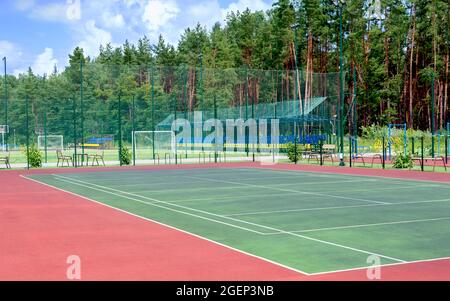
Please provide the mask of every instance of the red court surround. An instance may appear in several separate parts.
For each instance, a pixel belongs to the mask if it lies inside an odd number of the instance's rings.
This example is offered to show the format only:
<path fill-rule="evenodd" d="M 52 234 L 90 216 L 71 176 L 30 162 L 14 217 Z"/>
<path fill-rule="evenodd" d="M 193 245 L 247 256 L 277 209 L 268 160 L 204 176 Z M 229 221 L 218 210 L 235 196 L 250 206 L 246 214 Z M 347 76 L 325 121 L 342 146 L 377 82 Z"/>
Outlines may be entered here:
<path fill-rule="evenodd" d="M 72 169 L 57 169 L 25 171 L 0 171 L 0 280 L 66 280 L 67 256 L 76 255 L 81 258 L 81 266 L 82 280 L 367 280 L 366 270 L 360 270 L 307 276 L 214 243 L 162 225 L 136 217 L 85 199 L 20 177 L 27 174 L 60 173 L 125 170 L 179 169 L 181 166 L 148 166 L 144 167 L 120 167 Z M 186 165 L 181 168 L 242 167 L 269 168 L 350 174 L 436 181 L 450 182 L 450 174 L 407 171 L 346 168 L 283 164 L 263 166 L 256 163 L 227 163 L 221 164 Z M 384 267 L 382 271 L 382 280 L 450 280 L 450 260 L 445 260 L 434 261 Z"/>

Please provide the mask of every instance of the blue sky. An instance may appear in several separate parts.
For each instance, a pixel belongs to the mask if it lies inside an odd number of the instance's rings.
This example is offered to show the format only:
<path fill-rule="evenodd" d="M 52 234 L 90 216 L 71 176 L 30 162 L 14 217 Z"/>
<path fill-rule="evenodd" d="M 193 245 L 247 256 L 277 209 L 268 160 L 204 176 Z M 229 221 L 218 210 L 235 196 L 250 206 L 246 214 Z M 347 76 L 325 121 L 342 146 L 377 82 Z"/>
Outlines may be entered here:
<path fill-rule="evenodd" d="M 249 8 L 253 10 L 268 10 L 276 0 L 1 0 L 0 17 L 0 58 L 7 57 L 9 74 L 16 74 L 25 71 L 30 65 L 37 74 L 50 73 L 55 64 L 62 69 L 68 62 L 68 54 L 77 46 L 83 47 L 88 55 L 96 57 L 100 44 L 112 43 L 114 45 L 121 45 L 127 38 L 131 42 L 135 42 L 144 35 L 148 36 L 153 43 L 161 33 L 171 43 L 175 44 L 183 30 L 190 26 L 194 26 L 199 22 L 209 28 L 217 21 L 223 21 L 228 12 Z"/>

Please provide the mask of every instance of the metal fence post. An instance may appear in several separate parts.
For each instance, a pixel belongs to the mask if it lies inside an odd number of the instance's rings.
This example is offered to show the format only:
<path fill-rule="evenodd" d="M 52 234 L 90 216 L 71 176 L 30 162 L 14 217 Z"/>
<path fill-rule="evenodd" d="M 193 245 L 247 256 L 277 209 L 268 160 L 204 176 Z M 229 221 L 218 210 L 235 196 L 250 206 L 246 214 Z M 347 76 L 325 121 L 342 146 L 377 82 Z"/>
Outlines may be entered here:
<path fill-rule="evenodd" d="M 422 135 L 421 140 L 421 171 L 424 171 L 424 138 Z"/>

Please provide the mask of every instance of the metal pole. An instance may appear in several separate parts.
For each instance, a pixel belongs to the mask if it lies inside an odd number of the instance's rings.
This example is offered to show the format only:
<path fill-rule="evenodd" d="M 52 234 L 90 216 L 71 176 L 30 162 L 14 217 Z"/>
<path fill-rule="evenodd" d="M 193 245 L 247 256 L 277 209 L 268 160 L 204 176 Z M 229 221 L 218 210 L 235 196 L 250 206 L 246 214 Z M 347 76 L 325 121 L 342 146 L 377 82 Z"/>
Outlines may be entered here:
<path fill-rule="evenodd" d="M 27 94 L 26 96 L 26 108 L 25 106 L 26 114 L 26 143 L 27 161 L 27 168 L 29 171 L 30 167 L 29 148 L 29 99 Z"/>
<path fill-rule="evenodd" d="M 84 146 L 84 114 L 83 95 L 83 59 L 81 59 L 80 62 L 80 105 L 81 125 L 81 139 L 82 155 L 81 162 L 83 165 L 84 161 L 84 155 L 85 151 Z"/>
<path fill-rule="evenodd" d="M 296 73 L 295 80 L 294 78 L 295 82 L 294 100 L 297 101 L 297 96 L 299 97 L 299 101 L 301 96 L 302 95 L 297 95 L 299 90 L 298 75 L 299 70 L 298 69 L 298 60 L 297 53 L 298 47 L 297 30 L 299 26 L 298 23 L 291 28 L 294 30 L 294 61 Z M 294 104 L 295 106 L 295 101 Z M 300 102 L 299 105 L 300 107 Z"/>
<path fill-rule="evenodd" d="M 358 152 L 358 125 L 357 106 L 358 103 L 357 98 L 357 82 L 356 65 L 354 65 L 353 70 L 353 78 L 354 92 L 353 90 L 354 98 L 354 105 L 353 109 L 354 119 L 353 123 L 354 127 L 354 134 L 353 132 L 354 138 L 354 143 L 355 147 L 354 151 L 357 156 Z"/>
<path fill-rule="evenodd" d="M 201 52 L 199 56 L 200 60 L 200 87 L 199 91 L 200 95 L 200 108 L 203 113 L 204 96 L 203 93 L 204 93 L 203 88 L 203 55 Z M 201 137 L 201 142 L 202 148 L 201 146 L 201 151 L 204 151 L 203 138 L 203 130 L 200 131 Z"/>
<path fill-rule="evenodd" d="M 217 126 L 218 120 L 217 103 L 216 96 L 215 94 L 214 97 L 214 118 Z M 214 145 L 215 150 L 214 151 L 215 162 L 216 164 L 218 160 L 217 146 L 218 142 L 217 139 L 219 138 L 217 134 L 215 138 L 215 147 Z M 217 128 L 215 128 L 215 132 L 217 133 Z M 223 139 L 221 136 L 220 138 Z"/>
<path fill-rule="evenodd" d="M 246 99 L 245 118 L 246 121 L 248 121 L 248 106 L 249 96 L 248 77 L 248 66 L 246 66 L 245 71 L 245 81 Z M 249 154 L 249 147 L 248 143 L 249 137 L 248 139 L 247 130 L 248 130 L 246 127 L 245 132 L 245 150 L 248 158 Z"/>
<path fill-rule="evenodd" d="M 47 110 L 45 105 L 44 108 L 43 118 L 44 132 L 44 138 L 45 156 L 45 162 L 48 163 L 48 153 L 47 136 L 48 136 L 47 129 Z"/>
<path fill-rule="evenodd" d="M 151 70 L 151 97 L 152 117 L 152 148 L 153 160 L 155 160 L 155 108 L 154 89 L 154 68 L 152 65 Z"/>
<path fill-rule="evenodd" d="M 391 142 L 391 124 L 389 124 L 388 127 L 388 140 L 389 156 L 389 160 L 390 160 L 392 155 Z"/>
<path fill-rule="evenodd" d="M 74 96 L 72 100 L 73 110 L 73 123 L 74 147 L 74 158 L 73 163 L 76 169 L 78 167 L 77 160 L 77 133 L 76 114 L 76 99 Z"/>
<path fill-rule="evenodd" d="M 421 140 L 421 171 L 424 171 L 424 138 L 422 135 Z"/>
<path fill-rule="evenodd" d="M 188 75 L 188 71 L 186 67 L 183 69 L 185 73 L 185 79 L 183 87 L 183 96 L 184 112 L 184 116 L 185 120 L 188 120 L 188 106 L 187 93 Z M 185 143 L 185 157 L 187 160 L 188 156 L 188 145 L 191 145 L 192 141 L 193 140 L 189 141 L 184 141 Z"/>
<path fill-rule="evenodd" d="M 294 123 L 294 161 L 296 165 L 298 161 L 298 156 L 297 135 L 296 131 L 297 131 L 296 123 Z"/>
<path fill-rule="evenodd" d="M 121 110 L 121 94 L 119 91 L 118 102 L 118 136 L 119 142 L 118 140 L 119 146 L 119 163 L 121 167 L 123 165 L 122 156 L 122 129 Z"/>
<path fill-rule="evenodd" d="M 255 101 L 254 96 L 253 95 L 251 107 L 252 111 L 252 118 L 254 121 L 255 117 L 254 118 L 255 109 L 254 105 Z M 252 150 L 253 162 L 255 162 L 255 149 L 254 140 L 252 139 L 253 144 L 252 145 Z M 258 129 L 258 125 L 256 125 L 257 127 L 257 132 L 256 134 L 257 136 L 254 138 L 258 139 Z M 249 130 L 249 137 L 250 135 L 250 128 Z M 250 137 L 249 138 L 250 140 Z"/>
<path fill-rule="evenodd" d="M 339 126 L 340 152 L 341 156 L 340 161 L 340 166 L 346 166 L 343 158 L 344 154 L 344 133 L 343 118 L 344 112 L 343 108 L 344 104 L 344 91 L 343 58 L 343 5 L 344 4 L 340 3 L 339 8 L 339 19 L 340 41 L 340 90 L 339 113 Z"/>
<path fill-rule="evenodd" d="M 4 64 L 4 100 L 5 118 L 5 126 L 9 127 L 8 126 L 8 103 L 7 80 L 7 70 L 6 72 L 7 58 L 5 57 L 3 58 Z M 8 134 L 9 130 L 4 133 L 6 146 L 6 151 L 8 151 Z"/>
<path fill-rule="evenodd" d="M 382 168 L 385 169 L 386 152 L 385 138 L 383 135 L 382 140 Z"/>
<path fill-rule="evenodd" d="M 352 157 L 353 153 L 352 155 L 353 149 L 352 145 L 353 143 L 351 135 L 349 138 L 349 163 L 351 168 L 352 166 Z"/>
<path fill-rule="evenodd" d="M 447 165 L 448 162 L 448 138 L 449 137 L 445 136 L 445 161 Z"/>
<path fill-rule="evenodd" d="M 176 126 L 177 120 L 177 102 L 176 95 L 173 95 L 174 111 L 174 122 Z M 178 164 L 177 147 L 176 132 L 176 130 L 174 134 L 175 136 L 175 163 L 176 165 Z"/>
<path fill-rule="evenodd" d="M 134 137 L 135 129 L 135 97 L 133 94 L 132 99 L 132 143 L 133 161 L 133 166 L 137 165 L 136 164 L 136 156 L 135 151 L 136 153 L 135 141 Z"/>
<path fill-rule="evenodd" d="M 435 139 L 434 141 L 435 135 L 435 75 L 433 71 L 432 78 L 432 86 L 431 91 L 432 95 L 431 100 L 431 122 L 432 140 L 431 153 L 433 159 L 435 156 Z"/>

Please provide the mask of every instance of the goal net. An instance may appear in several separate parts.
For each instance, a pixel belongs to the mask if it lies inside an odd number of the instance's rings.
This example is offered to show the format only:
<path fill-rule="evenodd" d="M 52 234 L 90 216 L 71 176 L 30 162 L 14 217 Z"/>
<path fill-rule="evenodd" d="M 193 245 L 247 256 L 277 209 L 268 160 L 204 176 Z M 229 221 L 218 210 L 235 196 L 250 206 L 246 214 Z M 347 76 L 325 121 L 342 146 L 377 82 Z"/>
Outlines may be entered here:
<path fill-rule="evenodd" d="M 167 154 L 175 154 L 176 150 L 176 144 L 175 133 L 172 131 L 137 131 L 132 134 L 132 141 L 134 148 L 137 160 L 149 160 L 153 159 L 155 153 L 163 157 Z"/>
<path fill-rule="evenodd" d="M 38 149 L 41 150 L 46 150 L 44 149 L 51 150 L 63 150 L 64 148 L 64 140 L 62 135 L 48 135 L 46 136 L 38 136 Z"/>

